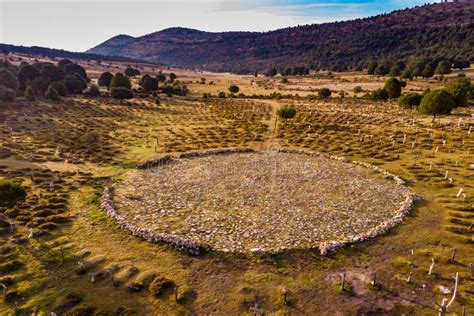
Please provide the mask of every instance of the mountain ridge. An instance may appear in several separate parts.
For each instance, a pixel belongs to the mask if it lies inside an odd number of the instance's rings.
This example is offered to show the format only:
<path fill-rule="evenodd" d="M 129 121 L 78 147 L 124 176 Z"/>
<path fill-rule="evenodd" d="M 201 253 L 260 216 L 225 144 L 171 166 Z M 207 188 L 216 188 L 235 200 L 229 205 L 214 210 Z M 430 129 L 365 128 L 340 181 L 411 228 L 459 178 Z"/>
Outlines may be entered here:
<path fill-rule="evenodd" d="M 230 71 L 242 73 L 260 72 L 273 67 L 298 66 L 309 66 L 313 68 L 334 68 L 343 69 L 359 67 L 361 63 L 366 63 L 371 59 L 385 58 L 392 59 L 414 57 L 435 57 L 442 54 L 448 58 L 457 58 L 472 59 L 472 48 L 474 44 L 474 0 L 464 3 L 430 4 L 379 15 L 372 17 L 320 24 L 311 24 L 286 28 L 265 32 L 209 32 L 180 27 L 173 27 L 136 37 L 120 35 L 112 38 L 86 52 L 101 55 L 114 55 L 141 59 L 156 63 L 179 67 L 194 68 L 216 71 Z"/>

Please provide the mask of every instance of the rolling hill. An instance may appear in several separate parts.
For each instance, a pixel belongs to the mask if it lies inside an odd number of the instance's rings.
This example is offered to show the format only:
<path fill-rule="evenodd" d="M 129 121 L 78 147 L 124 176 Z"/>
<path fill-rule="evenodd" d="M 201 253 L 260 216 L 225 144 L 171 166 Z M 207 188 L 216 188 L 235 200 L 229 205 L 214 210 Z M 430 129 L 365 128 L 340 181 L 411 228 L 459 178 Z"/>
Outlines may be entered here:
<path fill-rule="evenodd" d="M 474 0 L 461 3 L 445 3 L 431 4 L 367 18 L 348 21 L 292 27 L 268 32 L 232 32 L 214 33 L 182 28 L 172 28 L 135 38 L 127 35 L 118 35 L 87 51 L 92 54 L 129 57 L 172 66 L 219 71 L 230 71 L 240 73 L 251 73 L 277 67 L 303 66 L 313 68 L 328 68 L 334 70 L 341 70 L 363 67 L 369 60 L 384 58 L 391 60 L 406 59 L 410 57 L 437 57 L 474 59 Z"/>

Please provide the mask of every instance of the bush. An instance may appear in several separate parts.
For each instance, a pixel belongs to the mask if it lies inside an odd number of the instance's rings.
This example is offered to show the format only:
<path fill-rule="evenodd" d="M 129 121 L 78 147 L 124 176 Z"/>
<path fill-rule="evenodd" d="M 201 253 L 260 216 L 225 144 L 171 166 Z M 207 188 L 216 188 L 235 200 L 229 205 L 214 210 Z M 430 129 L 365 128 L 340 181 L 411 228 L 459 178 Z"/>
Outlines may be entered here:
<path fill-rule="evenodd" d="M 287 106 L 280 108 L 277 112 L 277 114 L 280 118 L 285 119 L 285 124 L 287 120 L 293 118 L 296 114 L 297 112 L 295 108 Z"/>
<path fill-rule="evenodd" d="M 84 68 L 81 66 L 77 64 L 73 63 L 69 64 L 67 64 L 64 68 L 64 72 L 67 74 L 76 74 L 80 76 L 85 82 L 89 82 L 90 80 L 87 76 L 87 74 Z"/>
<path fill-rule="evenodd" d="M 121 73 L 116 73 L 111 80 L 110 85 L 110 89 L 115 88 L 124 88 L 130 90 L 131 88 L 131 83 L 128 77 Z"/>
<path fill-rule="evenodd" d="M 409 108 L 418 107 L 420 104 L 423 97 L 422 95 L 415 93 L 411 93 L 404 95 L 399 98 L 399 103 L 400 107 L 405 108 Z"/>
<path fill-rule="evenodd" d="M 28 83 L 26 84 L 29 85 L 32 87 L 36 94 L 37 95 L 43 96 L 45 93 L 50 84 L 48 80 L 42 77 L 38 77 L 31 81 L 26 82 Z"/>
<path fill-rule="evenodd" d="M 42 65 L 40 73 L 43 77 L 47 78 L 50 82 L 55 82 L 64 79 L 65 75 L 64 71 L 58 67 L 50 63 L 46 63 Z"/>
<path fill-rule="evenodd" d="M 25 87 L 26 87 L 27 83 L 32 81 L 39 77 L 40 77 L 40 71 L 35 67 L 31 65 L 27 64 L 22 66 L 21 66 L 19 71 L 17 75 L 20 85 L 21 90 Z"/>
<path fill-rule="evenodd" d="M 113 87 L 115 88 L 111 88 L 111 96 L 116 99 L 131 99 L 134 97 L 133 92 L 129 89 L 122 87 Z"/>
<path fill-rule="evenodd" d="M 14 183 L 7 181 L 0 181 L 0 204 L 6 205 L 9 206 L 14 204 L 19 201 L 24 199 L 26 196 L 26 192 L 22 186 L 16 183 Z"/>
<path fill-rule="evenodd" d="M 399 80 L 395 78 L 389 78 L 386 82 L 384 88 L 388 95 L 388 97 L 392 99 L 400 97 L 402 88 L 401 84 Z"/>
<path fill-rule="evenodd" d="M 170 79 L 170 81 L 175 81 L 177 79 L 177 75 L 174 73 L 170 73 L 169 77 Z"/>
<path fill-rule="evenodd" d="M 9 88 L 7 88 L 2 85 L 0 85 L 0 101 L 14 101 L 14 100 L 16 96 L 16 92 L 13 90 Z"/>
<path fill-rule="evenodd" d="M 158 89 L 158 79 L 152 77 L 148 75 L 145 75 L 140 79 L 139 84 L 144 90 L 145 91 L 157 91 Z"/>
<path fill-rule="evenodd" d="M 225 92 L 219 92 L 218 97 L 221 98 L 226 98 L 226 96 Z"/>
<path fill-rule="evenodd" d="M 140 75 L 140 71 L 137 69 L 131 67 L 127 67 L 124 72 L 126 76 L 131 77 L 137 76 Z"/>
<path fill-rule="evenodd" d="M 100 86 L 109 88 L 111 81 L 113 77 L 113 75 L 109 72 L 106 72 L 102 73 L 98 80 L 98 85 Z"/>
<path fill-rule="evenodd" d="M 25 90 L 24 95 L 25 99 L 31 102 L 34 102 L 36 98 L 35 95 L 34 90 L 30 87 L 32 86 L 27 86 Z"/>
<path fill-rule="evenodd" d="M 388 100 L 389 96 L 386 90 L 384 89 L 377 89 L 373 91 L 372 91 L 369 96 L 369 99 L 376 100 L 381 100 L 385 101 Z"/>
<path fill-rule="evenodd" d="M 101 95 L 100 91 L 98 86 L 94 84 L 92 84 L 84 93 L 89 96 L 93 97 L 97 97 Z"/>
<path fill-rule="evenodd" d="M 74 74 L 68 74 L 64 80 L 64 84 L 66 88 L 69 93 L 81 93 L 87 88 L 87 84 L 83 77 L 76 73 L 72 73 Z"/>
<path fill-rule="evenodd" d="M 19 84 L 18 80 L 14 74 L 9 70 L 5 68 L 0 68 L 0 86 L 5 86 L 3 87 L 8 88 L 16 92 L 19 88 Z"/>
<path fill-rule="evenodd" d="M 353 92 L 356 94 L 360 93 L 364 90 L 359 86 L 355 86 L 357 87 L 354 87 Z"/>
<path fill-rule="evenodd" d="M 61 97 L 66 97 L 68 94 L 68 90 L 65 84 L 65 82 L 63 79 L 62 81 L 58 81 L 51 84 L 53 87 L 58 93 Z"/>
<path fill-rule="evenodd" d="M 232 85 L 228 88 L 229 92 L 230 92 L 234 94 L 239 92 L 240 90 L 240 88 L 236 85 Z"/>
<path fill-rule="evenodd" d="M 471 83 L 469 79 L 465 78 L 456 78 L 455 80 L 451 82 L 446 86 L 446 90 L 453 95 L 455 104 L 453 105 L 456 107 L 463 107 L 467 105 L 467 102 L 471 88 Z"/>
<path fill-rule="evenodd" d="M 418 109 L 420 113 L 429 115 L 433 115 L 433 122 L 437 114 L 450 114 L 455 104 L 454 96 L 444 89 L 439 89 L 441 90 L 436 90 L 428 92 L 423 98 Z"/>
<path fill-rule="evenodd" d="M 285 84 L 289 82 L 288 80 L 289 79 L 285 77 L 281 79 L 281 83 Z"/>
<path fill-rule="evenodd" d="M 58 93 L 55 88 L 51 85 L 50 85 L 47 90 L 44 96 L 47 99 L 53 101 L 58 101 L 60 98 Z"/>
<path fill-rule="evenodd" d="M 166 80 L 166 76 L 162 73 L 161 72 L 156 75 L 156 79 L 160 82 L 165 82 Z"/>
<path fill-rule="evenodd" d="M 443 74 L 447 74 L 451 73 L 451 64 L 450 62 L 446 60 L 443 60 L 439 62 L 435 70 L 435 73 L 443 75 Z"/>
<path fill-rule="evenodd" d="M 328 88 L 323 88 L 319 89 L 318 93 L 318 97 L 321 98 L 328 98 L 330 97 L 332 93 L 330 89 Z"/>

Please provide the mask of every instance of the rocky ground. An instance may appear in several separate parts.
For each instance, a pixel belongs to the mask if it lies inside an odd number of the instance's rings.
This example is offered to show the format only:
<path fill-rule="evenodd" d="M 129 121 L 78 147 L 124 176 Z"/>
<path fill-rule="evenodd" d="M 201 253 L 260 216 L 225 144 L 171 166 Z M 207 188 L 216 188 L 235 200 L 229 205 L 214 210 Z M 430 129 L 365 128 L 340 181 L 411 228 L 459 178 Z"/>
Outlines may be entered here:
<path fill-rule="evenodd" d="M 171 163 L 148 170 L 135 170 L 116 188 L 115 203 L 118 212 L 136 226 L 174 235 L 208 245 L 215 250 L 241 252 L 261 250 L 268 251 L 278 251 L 291 248 L 316 248 L 324 241 L 341 240 L 364 233 L 396 215 L 407 194 L 406 188 L 398 185 L 371 170 L 351 164 L 325 158 L 291 153 L 245 153 L 220 156 L 210 156 L 176 160 Z"/>

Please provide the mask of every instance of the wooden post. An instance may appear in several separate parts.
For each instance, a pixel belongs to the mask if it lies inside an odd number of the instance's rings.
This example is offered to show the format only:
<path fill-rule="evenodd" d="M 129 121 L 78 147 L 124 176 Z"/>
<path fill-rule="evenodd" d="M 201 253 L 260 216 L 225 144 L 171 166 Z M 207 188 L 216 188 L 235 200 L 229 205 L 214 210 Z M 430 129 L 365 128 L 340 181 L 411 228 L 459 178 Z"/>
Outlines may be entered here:
<path fill-rule="evenodd" d="M 374 271 L 372 281 L 371 283 L 374 287 L 377 283 L 377 273 L 375 272 Z"/>
<path fill-rule="evenodd" d="M 287 303 L 287 298 L 288 290 L 285 288 L 282 289 L 283 302 L 286 306 L 288 302 Z"/>
<path fill-rule="evenodd" d="M 410 272 L 406 280 L 408 284 L 409 283 L 411 282 L 411 280 L 412 272 Z"/>
<path fill-rule="evenodd" d="M 451 263 L 455 263 L 455 257 L 457 252 L 457 248 L 453 248 L 452 254 L 450 260 Z"/>
<path fill-rule="evenodd" d="M 432 262 L 429 269 L 428 275 L 431 275 L 433 271 L 434 265 L 435 267 L 435 262 L 434 258 L 432 258 Z"/>
<path fill-rule="evenodd" d="M 345 283 L 346 276 L 346 272 L 345 271 L 342 275 L 341 287 L 341 291 L 344 291 Z"/>

